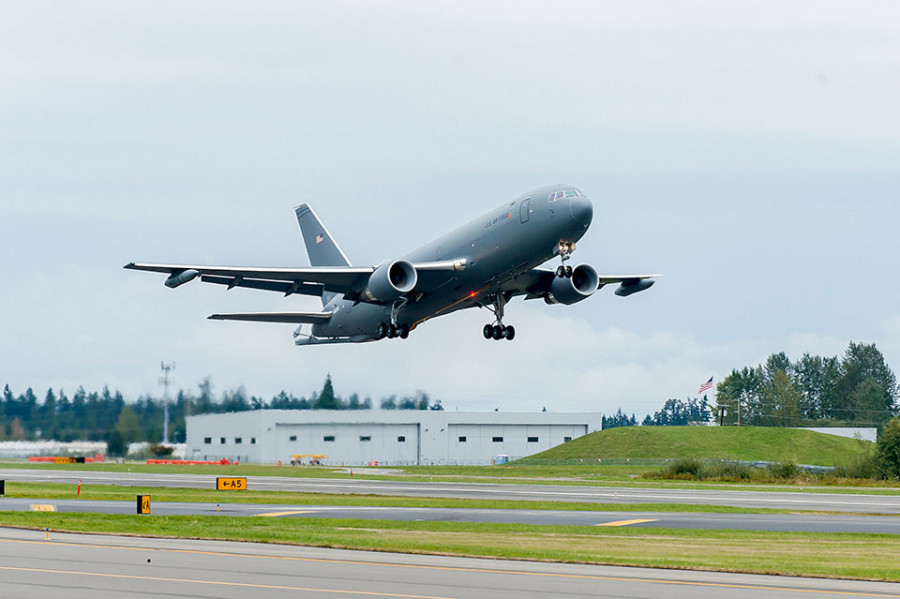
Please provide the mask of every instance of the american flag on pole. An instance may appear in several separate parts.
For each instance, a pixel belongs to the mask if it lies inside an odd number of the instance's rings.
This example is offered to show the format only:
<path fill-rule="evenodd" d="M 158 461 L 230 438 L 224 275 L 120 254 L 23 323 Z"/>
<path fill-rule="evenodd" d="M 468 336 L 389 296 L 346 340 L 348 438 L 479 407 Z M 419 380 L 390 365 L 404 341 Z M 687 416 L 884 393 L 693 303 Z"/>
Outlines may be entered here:
<path fill-rule="evenodd" d="M 699 389 L 698 394 L 701 394 L 709 390 L 712 386 L 713 381 L 714 377 L 710 377 L 710 379 L 706 382 L 700 385 Z"/>

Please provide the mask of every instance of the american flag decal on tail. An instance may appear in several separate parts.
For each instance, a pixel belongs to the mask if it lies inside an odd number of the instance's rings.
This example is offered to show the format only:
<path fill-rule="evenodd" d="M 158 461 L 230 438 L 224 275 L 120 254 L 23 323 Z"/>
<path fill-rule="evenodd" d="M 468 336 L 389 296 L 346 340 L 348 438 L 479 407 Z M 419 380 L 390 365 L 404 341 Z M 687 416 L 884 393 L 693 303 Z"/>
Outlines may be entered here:
<path fill-rule="evenodd" d="M 322 234 L 317 234 L 315 240 L 316 244 L 319 244 L 323 242 L 324 240 L 324 238 Z"/>

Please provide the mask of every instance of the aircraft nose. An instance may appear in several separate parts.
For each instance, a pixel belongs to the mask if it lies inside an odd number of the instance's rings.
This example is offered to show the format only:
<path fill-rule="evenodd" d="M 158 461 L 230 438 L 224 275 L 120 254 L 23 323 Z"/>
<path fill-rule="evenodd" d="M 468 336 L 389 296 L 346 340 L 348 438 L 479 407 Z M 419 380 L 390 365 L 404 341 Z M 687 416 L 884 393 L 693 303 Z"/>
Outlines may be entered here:
<path fill-rule="evenodd" d="M 593 208 L 589 199 L 585 197 L 575 197 L 570 199 L 570 211 L 572 216 L 577 223 L 585 228 L 589 226 L 592 220 L 593 212 Z"/>

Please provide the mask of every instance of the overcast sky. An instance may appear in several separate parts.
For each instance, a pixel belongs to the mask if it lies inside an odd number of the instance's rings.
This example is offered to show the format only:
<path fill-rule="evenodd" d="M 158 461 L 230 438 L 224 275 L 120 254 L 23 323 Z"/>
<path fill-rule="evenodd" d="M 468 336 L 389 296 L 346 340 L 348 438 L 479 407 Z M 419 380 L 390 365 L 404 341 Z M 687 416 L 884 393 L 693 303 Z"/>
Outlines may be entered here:
<path fill-rule="evenodd" d="M 27 386 L 99 389 L 105 382 L 129 395 L 158 392 L 159 361 L 175 361 L 177 386 L 191 388 L 208 375 L 218 392 L 244 384 L 249 392 L 269 397 L 281 390 L 308 396 L 330 371 L 338 393 L 383 396 L 425 390 L 449 409 L 591 411 L 653 412 L 668 398 L 694 395 L 700 383 L 776 353 L 838 355 L 852 341 L 877 343 L 894 369 L 900 368 L 900 240 L 900 9 L 895 2 L 416 2 L 14 2 L 5 2 L 0 29 L 0 381 L 19 393 Z M 558 181 L 579 186 L 594 202 L 594 222 L 574 256 L 602 273 L 661 272 L 666 276 L 647 292 L 620 299 L 608 288 L 572 308 L 518 300 L 506 309 L 519 334 L 513 343 L 486 342 L 480 330 L 491 314 L 476 309 L 428 322 L 403 342 L 294 348 L 289 325 L 206 321 L 213 312 L 316 310 L 318 300 L 195 283 L 169 291 L 160 275 L 122 270 L 128 261 L 274 266 L 307 265 L 292 206 L 309 201 L 355 264 L 370 265 L 401 254 L 529 189 Z"/>

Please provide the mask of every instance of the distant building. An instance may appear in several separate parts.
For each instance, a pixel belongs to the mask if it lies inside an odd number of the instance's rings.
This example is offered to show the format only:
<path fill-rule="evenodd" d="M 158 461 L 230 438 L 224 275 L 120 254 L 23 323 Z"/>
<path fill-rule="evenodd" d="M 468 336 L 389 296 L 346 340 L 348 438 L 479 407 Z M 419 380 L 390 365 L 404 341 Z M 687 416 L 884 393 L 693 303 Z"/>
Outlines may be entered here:
<path fill-rule="evenodd" d="M 243 463 L 289 463 L 294 454 L 325 454 L 329 465 L 383 465 L 492 464 L 498 455 L 508 455 L 512 459 L 531 455 L 600 429 L 602 415 L 598 413 L 558 413 L 466 412 L 399 410 L 393 411 L 371 410 L 347 411 L 319 410 L 258 410 L 246 412 L 193 416 L 186 418 L 187 434 L 186 460 L 237 460 Z"/>
<path fill-rule="evenodd" d="M 856 438 L 864 441 L 877 442 L 877 428 L 873 427 L 857 427 L 853 428 L 847 427 L 799 427 L 803 430 L 808 430 L 820 433 L 849 438 Z"/>

